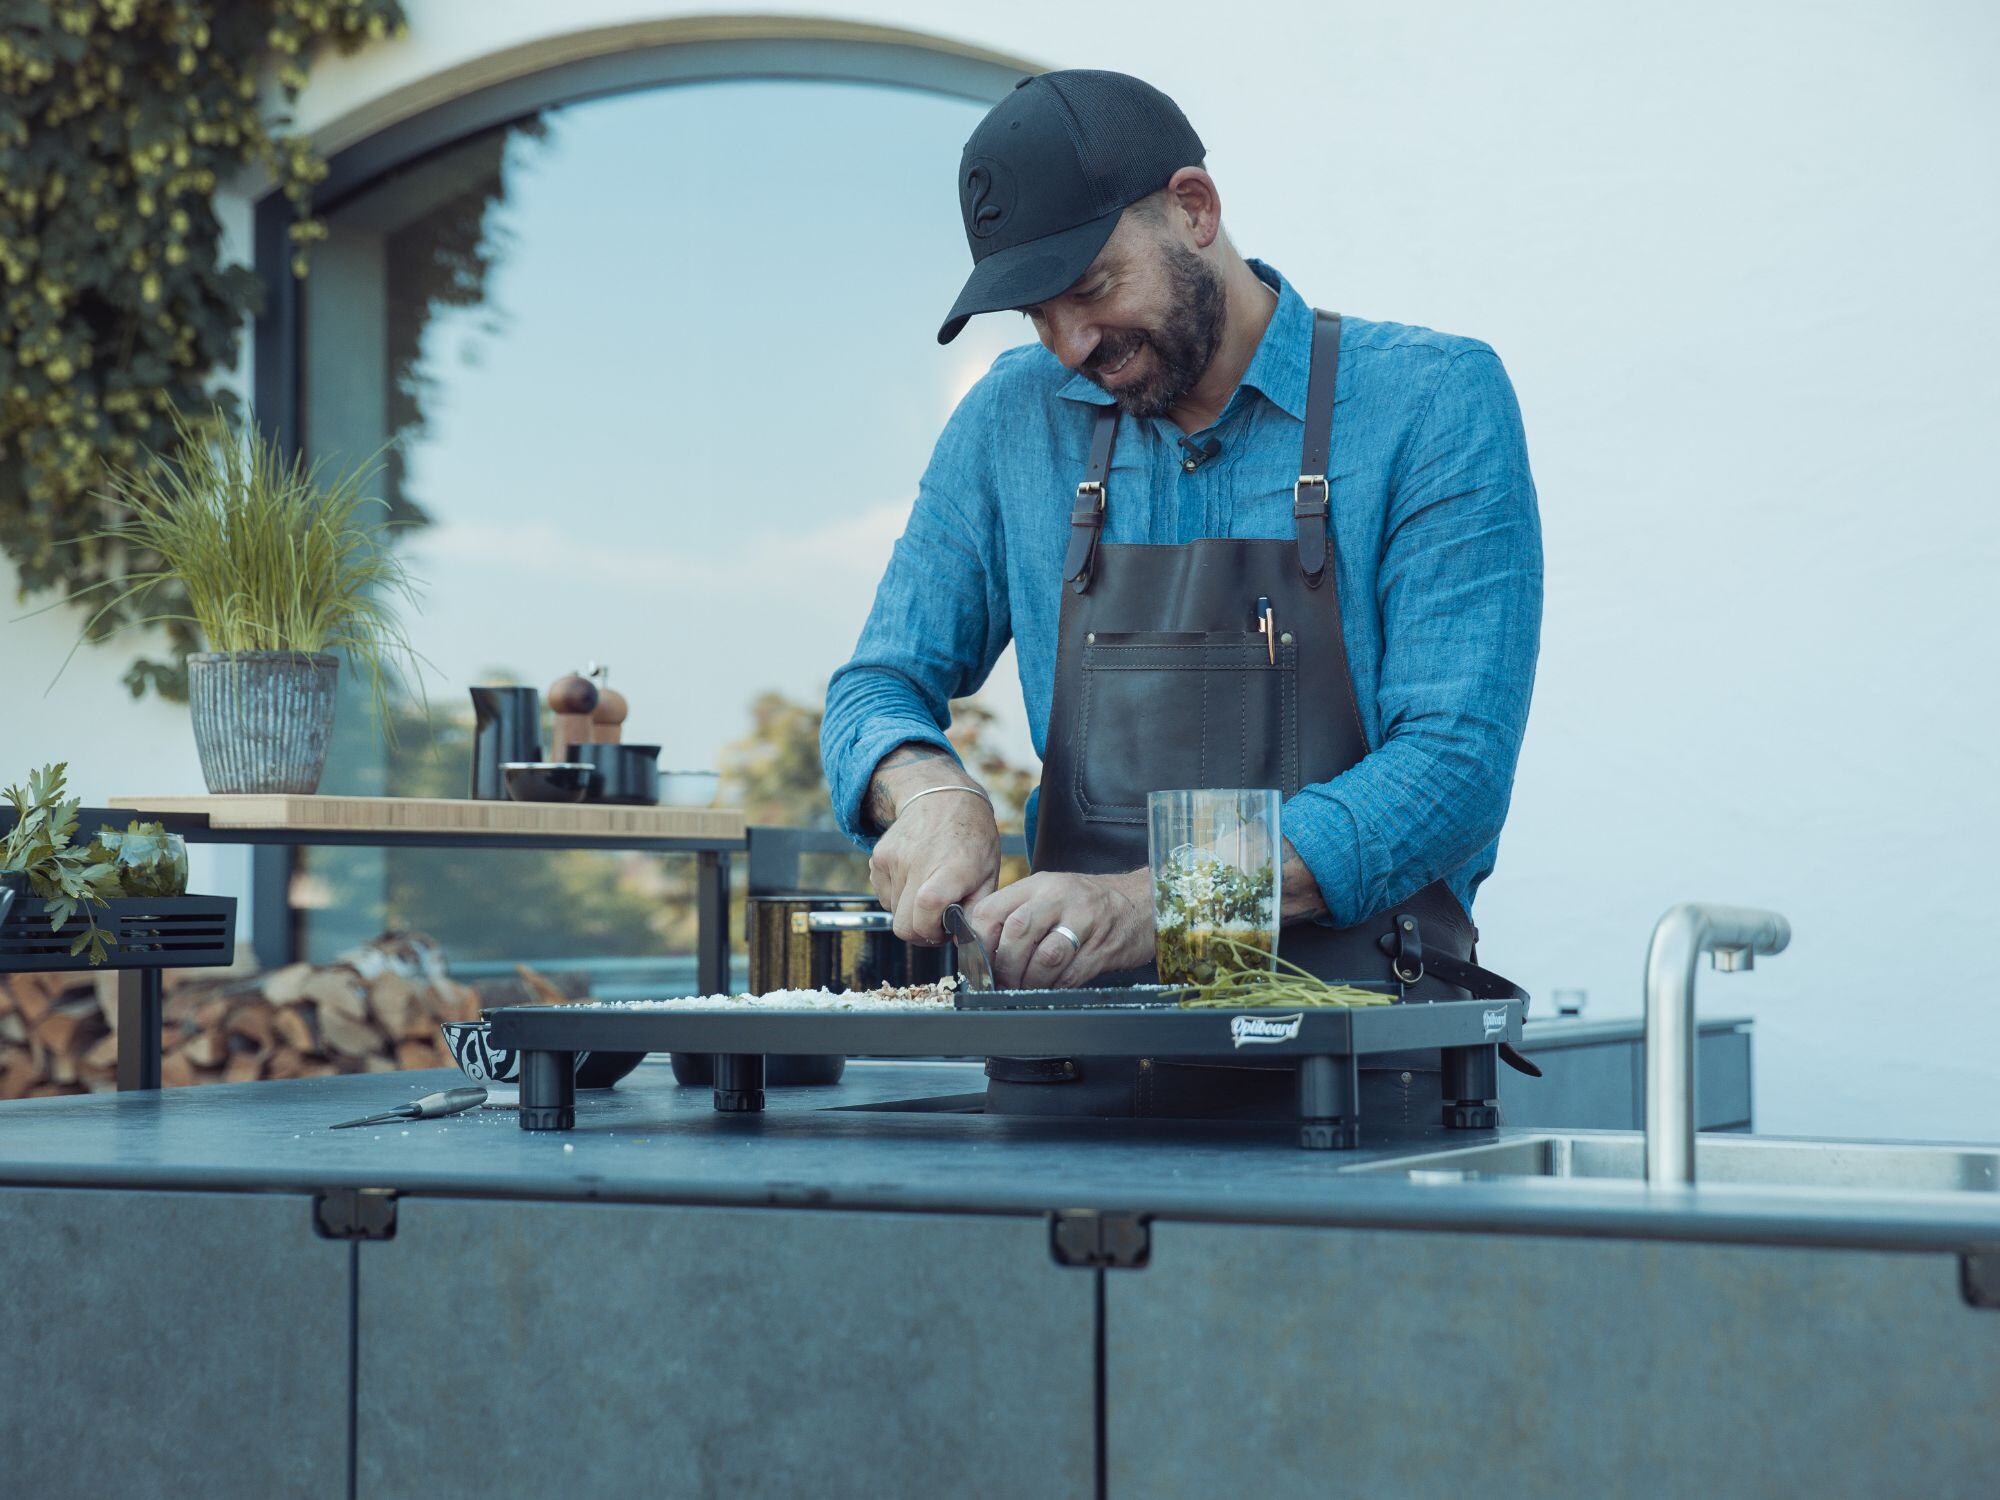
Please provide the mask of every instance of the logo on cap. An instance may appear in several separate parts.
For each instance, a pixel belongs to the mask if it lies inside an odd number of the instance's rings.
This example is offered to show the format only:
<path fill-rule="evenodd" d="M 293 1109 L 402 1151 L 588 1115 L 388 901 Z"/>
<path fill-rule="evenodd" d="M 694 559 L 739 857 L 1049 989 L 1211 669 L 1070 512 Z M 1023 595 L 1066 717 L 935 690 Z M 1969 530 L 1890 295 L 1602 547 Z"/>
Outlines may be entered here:
<path fill-rule="evenodd" d="M 1004 164 L 990 157 L 980 157 L 968 164 L 961 187 L 962 212 L 969 234 L 978 239 L 986 239 L 1001 229 L 1010 216 L 1016 200 L 1011 173 Z"/>

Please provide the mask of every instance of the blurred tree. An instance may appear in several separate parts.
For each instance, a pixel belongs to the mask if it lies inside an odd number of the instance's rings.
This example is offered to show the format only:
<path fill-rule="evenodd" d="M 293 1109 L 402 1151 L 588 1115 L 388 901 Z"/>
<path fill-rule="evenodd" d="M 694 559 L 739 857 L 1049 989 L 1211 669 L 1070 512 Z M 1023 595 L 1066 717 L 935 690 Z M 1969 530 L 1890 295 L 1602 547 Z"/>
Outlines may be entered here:
<path fill-rule="evenodd" d="M 834 827 L 830 794 L 822 774 L 819 741 L 823 708 L 797 702 L 774 690 L 752 700 L 750 733 L 726 746 L 721 757 L 722 801 L 743 808 L 751 823 L 824 828 Z M 1038 782 L 1038 772 L 1015 766 L 996 744 L 997 717 L 975 697 L 953 701 L 948 738 L 968 770 L 986 787 L 994 802 L 997 822 L 1003 832 L 1021 833 L 1026 798 Z M 855 855 L 808 856 L 801 861 L 802 888 L 866 890 L 866 870 L 858 850 Z M 1002 862 L 1002 884 L 1026 874 L 1026 862 L 1016 857 Z"/>

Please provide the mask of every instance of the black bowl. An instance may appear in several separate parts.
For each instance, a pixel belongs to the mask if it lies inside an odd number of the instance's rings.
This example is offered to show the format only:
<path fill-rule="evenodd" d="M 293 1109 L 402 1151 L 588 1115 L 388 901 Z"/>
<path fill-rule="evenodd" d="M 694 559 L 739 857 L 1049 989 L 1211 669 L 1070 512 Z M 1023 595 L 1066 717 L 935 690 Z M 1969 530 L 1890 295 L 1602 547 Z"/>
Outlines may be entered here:
<path fill-rule="evenodd" d="M 597 780 L 598 772 L 593 766 L 568 761 L 562 762 L 510 762 L 503 765 L 503 773 L 509 797 L 513 800 L 526 802 L 579 803 L 586 799 Z"/>
<path fill-rule="evenodd" d="M 476 1083 L 518 1083 L 521 1054 L 493 1048 L 489 1039 L 489 1023 L 483 1020 L 471 1022 L 451 1022 L 439 1023 L 450 1053 L 466 1075 Z M 586 1089 L 609 1088 L 630 1073 L 644 1057 L 644 1053 L 582 1051 L 574 1054 L 574 1086 Z"/>

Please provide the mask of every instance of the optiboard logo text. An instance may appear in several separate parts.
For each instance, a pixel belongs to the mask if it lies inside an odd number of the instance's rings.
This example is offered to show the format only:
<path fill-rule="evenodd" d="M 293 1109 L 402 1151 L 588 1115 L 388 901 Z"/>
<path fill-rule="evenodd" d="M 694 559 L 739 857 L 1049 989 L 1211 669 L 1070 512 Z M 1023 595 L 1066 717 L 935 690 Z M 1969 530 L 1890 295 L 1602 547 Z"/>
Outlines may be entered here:
<path fill-rule="evenodd" d="M 1303 1013 L 1288 1016 L 1272 1017 L 1240 1015 L 1232 1018 L 1230 1025 L 1233 1046 L 1237 1048 L 1247 1044 L 1274 1044 L 1296 1039 L 1301 1028 Z"/>

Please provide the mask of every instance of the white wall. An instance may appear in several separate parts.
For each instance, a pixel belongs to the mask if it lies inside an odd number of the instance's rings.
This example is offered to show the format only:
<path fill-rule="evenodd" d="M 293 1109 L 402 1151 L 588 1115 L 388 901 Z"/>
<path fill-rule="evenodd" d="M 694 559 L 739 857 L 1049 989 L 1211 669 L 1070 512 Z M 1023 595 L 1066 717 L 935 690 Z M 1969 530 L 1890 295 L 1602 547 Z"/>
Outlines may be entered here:
<path fill-rule="evenodd" d="M 1980 970 L 1995 928 L 1984 878 L 2000 838 L 1991 595 L 2000 548 L 1990 436 L 2000 391 L 2000 94 L 2000 13 L 1986 3 L 1824 4 L 1267 5 L 1222 21 L 1209 6 L 793 1 L 792 12 L 902 26 L 1055 66 L 1111 66 L 1147 76 L 1178 98 L 1206 139 L 1233 235 L 1326 306 L 1482 336 L 1506 359 L 1522 399 L 1547 530 L 1549 604 L 1537 705 L 1499 872 L 1478 902 L 1489 958 L 1534 988 L 1587 987 L 1594 1013 L 1632 1013 L 1649 925 L 1675 899 L 1770 903 L 1793 917 L 1795 949 L 1749 976 L 1705 981 L 1704 1007 L 1758 1016 L 1763 1128 L 2000 1137 L 2000 1024 Z M 602 0 L 411 0 L 408 40 L 323 66 L 299 116 L 336 146 L 476 81 L 639 36 L 676 7 Z M 184 727 L 157 708 L 130 709 L 83 670 L 53 715 L 35 698 L 60 629 L 6 626 L 0 694 L 34 717 L 3 734 L 8 767 L 63 751 L 109 782 L 195 782 Z M 575 37 L 585 26 L 633 26 L 611 40 Z M 93 747 L 74 746 L 73 722 L 94 725 Z"/>

